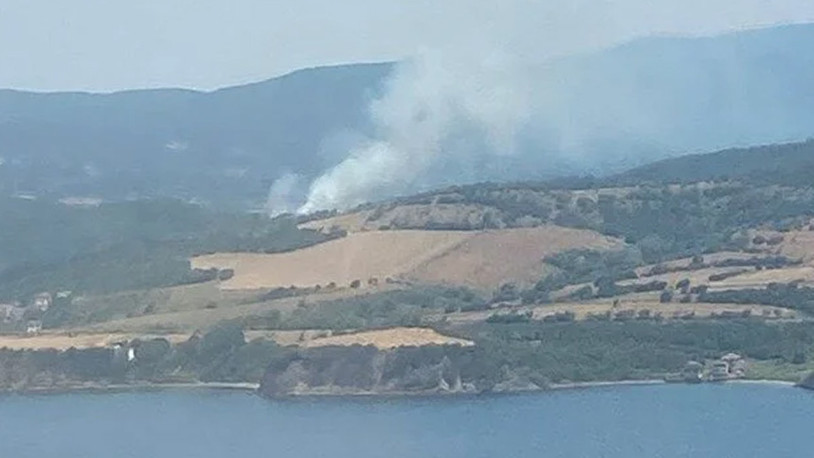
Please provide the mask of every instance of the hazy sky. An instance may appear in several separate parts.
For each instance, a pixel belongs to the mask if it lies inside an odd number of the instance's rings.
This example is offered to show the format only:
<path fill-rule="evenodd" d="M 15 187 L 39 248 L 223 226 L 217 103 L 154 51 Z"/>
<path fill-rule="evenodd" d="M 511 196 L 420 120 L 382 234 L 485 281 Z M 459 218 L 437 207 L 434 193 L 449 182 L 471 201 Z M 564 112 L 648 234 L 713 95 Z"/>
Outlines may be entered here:
<path fill-rule="evenodd" d="M 814 0 L 343 0 L 0 0 L 0 87 L 45 90 L 82 90 L 105 91 L 129 88 L 176 86 L 206 89 L 264 79 L 299 68 L 326 64 L 397 59 L 427 48 L 447 47 L 475 53 L 482 48 L 507 48 L 530 59 L 612 44 L 637 36 L 658 33 L 693 35 L 788 22 L 814 22 Z"/>

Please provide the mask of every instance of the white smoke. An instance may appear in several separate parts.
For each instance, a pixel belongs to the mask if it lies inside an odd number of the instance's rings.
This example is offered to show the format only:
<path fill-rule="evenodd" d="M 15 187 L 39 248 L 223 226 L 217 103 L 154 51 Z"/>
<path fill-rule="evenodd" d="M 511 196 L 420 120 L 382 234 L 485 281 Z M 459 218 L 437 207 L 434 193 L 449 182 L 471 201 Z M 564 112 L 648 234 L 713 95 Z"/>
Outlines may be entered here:
<path fill-rule="evenodd" d="M 370 112 L 375 124 L 376 137 L 367 140 L 351 151 L 344 160 L 314 180 L 310 185 L 306 202 L 298 210 L 299 214 L 328 209 L 344 209 L 367 201 L 389 197 L 432 183 L 427 177 L 434 165 L 441 163 L 465 168 L 482 155 L 512 155 L 517 134 L 529 115 L 528 86 L 519 75 L 525 75 L 502 54 L 494 53 L 485 57 L 465 58 L 462 53 L 424 52 L 418 57 L 399 65 L 390 81 L 383 97 L 371 103 Z"/>
<path fill-rule="evenodd" d="M 380 97 L 368 106 L 373 128 L 369 138 L 357 133 L 342 136 L 342 156 L 325 155 L 331 166 L 312 179 L 311 170 L 295 180 L 286 175 L 271 187 L 269 202 L 270 213 L 305 213 L 333 209 L 343 210 L 357 205 L 446 185 L 489 180 L 539 179 L 586 173 L 610 173 L 651 160 L 683 153 L 709 151 L 735 146 L 793 140 L 810 134 L 807 105 L 787 96 L 787 81 L 777 73 L 755 72 L 755 67 L 769 51 L 775 60 L 798 66 L 797 51 L 780 38 L 776 43 L 751 38 L 755 50 L 744 49 L 739 40 L 685 42 L 654 38 L 598 52 L 598 42 L 614 43 L 648 33 L 677 31 L 682 28 L 661 26 L 651 30 L 617 24 L 629 16 L 629 9 L 608 6 L 590 21 L 581 20 L 583 8 L 565 8 L 579 17 L 547 21 L 547 25 L 561 24 L 541 38 L 536 23 L 511 28 L 510 39 L 493 38 L 494 30 L 467 34 L 463 42 L 425 52 L 396 66 Z M 710 30 L 740 28 L 750 23 L 746 19 L 721 22 Z M 579 41 L 565 56 L 549 48 L 561 42 Z M 665 22 L 672 16 L 653 3 L 655 17 Z M 486 51 L 495 43 L 512 53 Z M 773 113 L 772 122 L 760 113 Z M 551 3 L 552 14 L 559 9 Z"/>
<path fill-rule="evenodd" d="M 302 192 L 301 187 L 303 186 L 302 176 L 292 173 L 287 173 L 275 181 L 270 188 L 266 206 L 267 213 L 272 217 L 288 213 L 294 213 L 302 203 Z"/>

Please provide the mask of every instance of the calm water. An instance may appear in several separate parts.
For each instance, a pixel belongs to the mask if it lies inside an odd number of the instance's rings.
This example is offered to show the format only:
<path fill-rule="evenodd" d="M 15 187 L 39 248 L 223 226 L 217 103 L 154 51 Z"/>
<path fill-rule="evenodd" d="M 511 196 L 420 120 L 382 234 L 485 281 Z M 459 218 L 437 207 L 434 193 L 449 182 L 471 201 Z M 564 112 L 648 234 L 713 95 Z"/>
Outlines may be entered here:
<path fill-rule="evenodd" d="M 0 457 L 234 457 L 445 457 L 675 457 L 812 456 L 814 438 L 810 433 L 814 418 L 814 392 L 779 386 L 755 385 L 671 385 L 665 386 L 599 388 L 528 395 L 469 398 L 373 400 L 324 399 L 285 401 L 267 401 L 249 394 L 213 392 L 179 392 L 13 396 L 0 397 Z"/>

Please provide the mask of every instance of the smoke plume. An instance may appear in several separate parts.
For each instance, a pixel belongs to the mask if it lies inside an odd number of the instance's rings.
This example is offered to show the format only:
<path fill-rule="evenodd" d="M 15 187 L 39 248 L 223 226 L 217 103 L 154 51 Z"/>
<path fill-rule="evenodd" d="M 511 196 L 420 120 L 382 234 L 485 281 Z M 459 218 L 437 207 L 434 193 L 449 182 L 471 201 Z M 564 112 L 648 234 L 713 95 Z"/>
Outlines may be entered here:
<path fill-rule="evenodd" d="M 317 175 L 285 176 L 272 186 L 269 198 L 270 213 L 305 212 L 344 208 L 446 185 L 491 180 L 524 180 L 566 175 L 611 173 L 657 159 L 682 154 L 711 151 L 731 147 L 800 140 L 810 137 L 814 114 L 810 108 L 814 100 L 814 62 L 808 50 L 814 49 L 814 26 L 743 31 L 736 34 L 702 38 L 651 37 L 604 49 L 594 49 L 598 34 L 611 41 L 653 32 L 627 26 L 626 32 L 603 30 L 604 17 L 589 22 L 580 19 L 583 29 L 563 27 L 549 38 L 556 43 L 594 34 L 580 49 L 563 55 L 544 51 L 546 46 L 524 27 L 510 40 L 485 40 L 426 51 L 396 65 L 381 94 L 367 109 L 373 128 L 342 137 L 346 153 Z M 750 23 L 733 19 L 707 28 L 733 29 Z M 623 9 L 616 11 L 621 19 L 629 17 Z"/>
<path fill-rule="evenodd" d="M 517 134 L 529 115 L 527 84 L 521 79 L 524 74 L 503 55 L 495 53 L 486 58 L 462 59 L 459 54 L 453 59 L 443 52 L 427 52 L 399 65 L 389 82 L 384 96 L 370 104 L 370 114 L 375 124 L 375 137 L 366 139 L 350 152 L 344 160 L 314 180 L 310 185 L 306 203 L 299 208 L 300 213 L 336 208 L 342 209 L 374 199 L 380 199 L 443 182 L 438 165 L 445 170 L 457 169 L 456 175 L 466 174 L 482 156 L 513 155 Z"/>
<path fill-rule="evenodd" d="M 267 213 L 272 217 L 287 213 L 291 213 L 295 212 L 302 202 L 302 194 L 303 180 L 300 175 L 293 173 L 286 173 L 275 181 L 270 188 L 267 203 Z"/>

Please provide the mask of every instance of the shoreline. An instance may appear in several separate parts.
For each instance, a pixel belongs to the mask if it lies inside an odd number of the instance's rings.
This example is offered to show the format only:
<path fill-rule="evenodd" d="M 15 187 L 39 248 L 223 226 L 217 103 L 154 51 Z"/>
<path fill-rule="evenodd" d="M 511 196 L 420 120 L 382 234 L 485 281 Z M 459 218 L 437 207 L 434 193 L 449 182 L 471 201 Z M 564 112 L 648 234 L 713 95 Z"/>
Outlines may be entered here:
<path fill-rule="evenodd" d="M 49 394 L 92 393 L 114 393 L 137 392 L 170 391 L 178 390 L 185 391 L 203 390 L 222 391 L 231 391 L 253 393 L 257 393 L 260 385 L 256 383 L 210 382 L 186 382 L 184 383 L 145 383 L 123 384 L 100 384 L 92 383 L 76 385 L 41 387 L 29 387 L 18 389 L 11 389 L 3 390 L 0 394 L 11 395 L 18 394 L 22 395 Z"/>
<path fill-rule="evenodd" d="M 295 393 L 278 396 L 264 396 L 259 390 L 261 384 L 244 382 L 190 382 L 176 383 L 86 384 L 49 387 L 33 387 L 3 390 L 0 395 L 29 395 L 44 394 L 97 393 L 101 394 L 110 393 L 172 391 L 195 391 L 193 390 L 243 392 L 253 394 L 269 399 L 328 398 L 381 398 L 404 397 L 464 397 L 484 395 L 507 395 L 530 394 L 561 391 L 599 388 L 649 386 L 673 384 L 661 379 L 641 379 L 636 380 L 578 382 L 553 384 L 535 390 L 523 389 L 479 393 L 471 392 L 340 392 L 313 391 Z M 735 379 L 708 383 L 769 385 L 791 387 L 799 387 L 798 383 L 783 380 L 761 379 Z"/>
<path fill-rule="evenodd" d="M 760 379 L 736 379 L 724 381 L 724 383 L 743 384 L 770 385 L 784 386 L 797 387 L 801 385 L 797 382 L 793 382 L 786 380 Z"/>
<path fill-rule="evenodd" d="M 642 379 L 640 380 L 605 381 L 583 382 L 578 382 L 555 384 L 550 385 L 541 391 L 552 390 L 564 390 L 583 389 L 620 386 L 636 386 L 657 385 L 668 384 L 664 379 Z"/>

